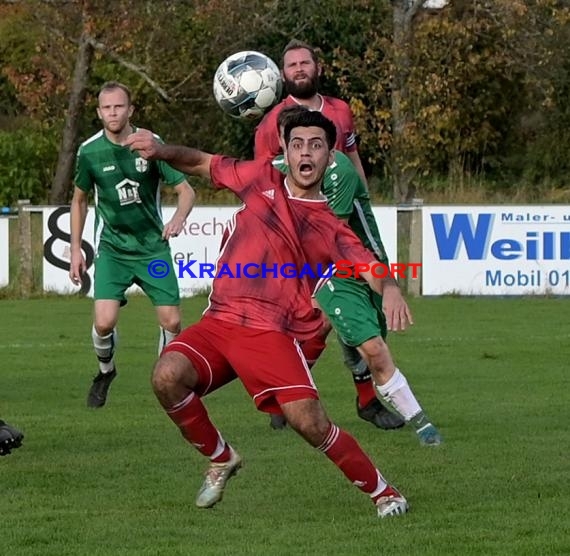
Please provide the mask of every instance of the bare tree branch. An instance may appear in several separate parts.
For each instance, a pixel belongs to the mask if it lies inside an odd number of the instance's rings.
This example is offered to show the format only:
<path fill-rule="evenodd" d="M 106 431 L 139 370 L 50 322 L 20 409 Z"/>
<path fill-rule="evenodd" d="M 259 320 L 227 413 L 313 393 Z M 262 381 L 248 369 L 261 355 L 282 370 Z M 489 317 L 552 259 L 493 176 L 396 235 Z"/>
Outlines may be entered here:
<path fill-rule="evenodd" d="M 141 77 L 149 84 L 152 89 L 156 91 L 163 100 L 170 103 L 172 99 L 164 89 L 150 77 L 144 68 L 133 63 L 125 59 L 111 50 L 104 44 L 92 37 L 88 37 L 88 41 L 94 49 L 103 52 L 112 59 L 121 65 L 129 69 Z"/>
<path fill-rule="evenodd" d="M 187 103 L 203 103 L 208 102 L 209 99 L 202 97 L 193 97 L 195 98 L 189 97 L 178 98 L 178 102 Z"/>
<path fill-rule="evenodd" d="M 98 41 L 93 36 L 87 36 L 87 41 L 93 49 L 104 53 L 119 64 L 132 71 L 143 78 L 158 95 L 166 102 L 172 102 L 171 96 L 155 81 L 149 76 L 145 68 L 137 65 L 129 61 L 117 54 L 111 49 L 103 43 Z M 76 45 L 79 45 L 79 40 L 68 36 L 56 27 L 50 25 L 49 31 L 53 34 Z M 34 15 L 45 25 L 45 23 L 36 13 Z"/>

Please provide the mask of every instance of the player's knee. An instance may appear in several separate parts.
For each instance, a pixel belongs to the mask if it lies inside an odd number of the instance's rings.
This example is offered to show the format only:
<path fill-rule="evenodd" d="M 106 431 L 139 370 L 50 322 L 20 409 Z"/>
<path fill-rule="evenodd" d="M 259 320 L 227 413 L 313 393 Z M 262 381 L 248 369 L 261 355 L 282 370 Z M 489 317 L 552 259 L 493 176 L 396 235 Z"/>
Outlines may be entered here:
<path fill-rule="evenodd" d="M 116 323 L 115 321 L 104 316 L 96 316 L 94 323 L 94 327 L 97 334 L 101 337 L 107 336 L 113 332 Z"/>
<path fill-rule="evenodd" d="M 299 406 L 282 407 L 288 422 L 291 427 L 313 446 L 318 446 L 324 442 L 329 428 L 330 422 L 318 400 L 304 400 L 299 402 Z"/>
<path fill-rule="evenodd" d="M 323 419 L 313 416 L 309 416 L 300 420 L 294 425 L 290 423 L 293 428 L 314 447 L 320 446 L 325 440 L 330 427 L 328 419 Z"/>
<path fill-rule="evenodd" d="M 152 373 L 151 380 L 152 388 L 156 394 L 166 394 L 175 389 L 178 384 L 182 381 L 182 374 L 180 368 L 173 359 L 170 354 L 164 354 L 156 363 Z"/>
<path fill-rule="evenodd" d="M 380 337 L 366 342 L 360 346 L 361 353 L 368 364 L 368 367 L 375 381 L 380 384 L 385 383 L 391 376 L 395 369 L 393 360 L 389 348 L 382 338 Z"/>
<path fill-rule="evenodd" d="M 369 340 L 368 340 L 359 346 L 360 349 L 365 358 L 373 360 L 381 360 L 386 358 L 390 356 L 390 352 L 388 346 L 380 336 Z"/>
<path fill-rule="evenodd" d="M 179 314 L 173 314 L 160 318 L 160 326 L 164 329 L 171 333 L 176 334 L 180 333 L 181 329 L 181 320 Z"/>

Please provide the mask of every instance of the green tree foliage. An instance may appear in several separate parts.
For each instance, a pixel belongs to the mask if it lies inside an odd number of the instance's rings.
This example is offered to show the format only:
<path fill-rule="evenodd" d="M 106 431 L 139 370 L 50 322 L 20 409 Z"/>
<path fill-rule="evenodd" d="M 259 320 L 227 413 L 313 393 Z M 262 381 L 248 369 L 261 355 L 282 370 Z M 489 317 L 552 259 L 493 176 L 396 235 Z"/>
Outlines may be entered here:
<path fill-rule="evenodd" d="M 568 3 L 555 0 L 533 0 L 524 12 L 526 19 L 526 36 L 520 37 L 523 45 L 524 65 L 527 72 L 525 89 L 527 93 L 524 104 L 515 116 L 509 118 L 512 127 L 507 139 L 507 147 L 504 154 L 496 163 L 499 172 L 515 179 L 535 184 L 566 185 L 570 166 L 570 53 L 567 47 L 570 41 L 570 7 Z"/>
<path fill-rule="evenodd" d="M 36 39 L 44 32 L 23 6 L 11 6 L 0 6 L 0 59 L 5 61 L 0 72 L 0 130 L 0 206 L 12 206 L 21 198 L 26 198 L 35 203 L 45 203 L 57 156 L 59 128 L 55 98 L 61 92 L 61 84 L 55 76 L 53 62 L 45 59 Z"/>
<path fill-rule="evenodd" d="M 29 199 L 36 204 L 45 202 L 47 198 L 47 186 L 50 182 L 57 156 L 58 136 L 49 129 L 28 125 L 12 132 L 0 131 L 0 206 L 14 206 L 18 199 Z"/>
<path fill-rule="evenodd" d="M 153 129 L 169 141 L 188 143 L 206 150 L 250 156 L 255 123 L 236 121 L 225 115 L 214 102 L 211 88 L 214 70 L 227 55 L 245 49 L 261 50 L 279 62 L 284 45 L 294 37 L 318 46 L 325 67 L 320 90 L 346 99 L 352 106 L 361 142 L 360 153 L 367 168 L 387 183 L 406 178 L 416 189 L 434 182 L 452 184 L 466 176 L 482 176 L 504 182 L 526 179 L 535 183 L 564 183 L 569 169 L 570 133 L 570 57 L 567 47 L 570 38 L 569 7 L 558 0 L 455 0 L 442 10 L 422 10 L 420 0 L 335 0 L 313 3 L 297 0 L 162 0 L 105 0 L 73 2 L 28 1 L 0 3 L 0 117 L 5 180 L 1 184 L 1 199 L 14 199 L 14 176 L 22 182 L 22 194 L 43 203 L 52 179 L 69 98 L 79 38 L 86 30 L 94 50 L 85 109 L 79 122 L 79 137 L 88 137 L 100 128 L 95 112 L 97 90 L 105 80 L 118 79 L 132 88 L 137 109 L 132 122 Z M 407 43 L 398 44 L 394 13 L 414 6 Z"/>
<path fill-rule="evenodd" d="M 567 60 L 568 28 L 568 10 L 554 0 L 539 0 L 528 2 L 520 0 L 474 0 L 470 2 L 457 2 L 455 7 L 439 11 L 419 11 L 413 20 L 413 33 L 409 48 L 409 65 L 400 108 L 407 114 L 403 136 L 403 159 L 398 161 L 402 170 L 416 171 L 416 184 L 446 175 L 453 183 L 472 173 L 506 180 L 517 168 L 519 177 L 531 169 L 542 177 L 555 169 L 554 152 L 560 168 L 570 145 L 559 139 L 568 135 L 563 114 L 568 111 L 563 91 L 569 87 L 569 75 L 559 59 Z M 395 167 L 393 158 L 394 120 L 392 97 L 400 56 L 395 50 L 390 30 L 370 23 L 367 27 L 366 48 L 361 56 L 351 56 L 346 48 L 338 47 L 334 70 L 344 97 L 350 98 L 362 137 L 364 154 L 373 164 L 384 164 L 389 171 Z M 347 78 L 352 68 L 358 77 L 358 86 Z M 553 141 L 551 124 L 555 121 L 560 132 Z M 558 144 L 555 149 L 547 148 L 549 140 Z M 529 150 L 535 153 L 534 159 L 528 157 Z"/>

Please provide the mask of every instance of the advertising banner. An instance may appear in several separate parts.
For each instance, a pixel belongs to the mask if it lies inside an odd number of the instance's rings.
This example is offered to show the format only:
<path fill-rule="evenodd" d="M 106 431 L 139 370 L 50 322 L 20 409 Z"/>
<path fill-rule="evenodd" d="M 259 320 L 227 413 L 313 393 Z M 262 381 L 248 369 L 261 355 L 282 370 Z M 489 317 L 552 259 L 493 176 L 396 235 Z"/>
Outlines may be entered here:
<path fill-rule="evenodd" d="M 69 279 L 70 257 L 70 222 L 69 207 L 58 207 L 56 208 L 45 208 L 43 213 L 44 243 L 43 282 L 44 290 L 62 293 L 72 293 L 81 291 L 89 296 L 93 296 L 94 222 L 95 211 L 93 207 L 89 208 L 83 235 L 82 247 L 87 264 L 87 276 L 81 288 L 73 285 Z M 237 207 L 196 207 L 192 212 L 181 234 L 177 237 L 169 240 L 175 269 L 179 261 L 195 260 L 206 263 L 215 263 L 224 229 Z M 212 281 L 207 277 L 192 278 L 185 276 L 178 280 L 182 296 L 190 296 L 209 287 Z M 175 207 L 164 207 L 163 212 L 163 221 L 168 221 L 175 211 Z M 137 290 L 136 285 L 131 291 Z"/>
<path fill-rule="evenodd" d="M 386 252 L 390 262 L 393 263 L 399 262 L 406 263 L 410 261 L 398 261 L 397 252 L 397 209 L 394 207 L 385 207 L 373 206 L 372 208 Z"/>
<path fill-rule="evenodd" d="M 0 218 L 0 287 L 8 286 L 9 281 L 9 220 L 6 218 Z"/>
<path fill-rule="evenodd" d="M 504 206 L 496 207 L 474 206 L 423 206 L 423 295 L 435 295 L 453 293 L 476 295 L 570 294 L 570 206 Z"/>
<path fill-rule="evenodd" d="M 169 270 L 177 273 L 181 296 L 191 296 L 210 287 L 213 278 L 199 272 L 199 265 L 203 263 L 214 265 L 218 255 L 224 229 L 238 207 L 225 207 L 195 207 L 188 219 L 182 233 L 177 237 L 170 240 L 174 268 Z M 82 246 L 87 266 L 87 275 L 81 288 L 72 284 L 68 275 L 70 264 L 70 228 L 69 207 L 50 207 L 43 209 L 44 247 L 43 276 L 44 290 L 62 293 L 73 293 L 78 291 L 93 296 L 94 222 L 94 207 L 89 208 L 83 235 Z M 385 248 L 391 262 L 397 261 L 397 210 L 392 207 L 374 207 L 374 213 L 380 228 Z M 168 221 L 175 211 L 175 207 L 163 207 L 163 221 Z M 182 267 L 192 261 L 196 261 L 188 268 L 197 275 L 192 277 L 189 272 L 179 272 Z M 163 268 L 156 265 L 155 271 L 162 272 Z M 131 291 L 138 289 L 134 286 Z"/>

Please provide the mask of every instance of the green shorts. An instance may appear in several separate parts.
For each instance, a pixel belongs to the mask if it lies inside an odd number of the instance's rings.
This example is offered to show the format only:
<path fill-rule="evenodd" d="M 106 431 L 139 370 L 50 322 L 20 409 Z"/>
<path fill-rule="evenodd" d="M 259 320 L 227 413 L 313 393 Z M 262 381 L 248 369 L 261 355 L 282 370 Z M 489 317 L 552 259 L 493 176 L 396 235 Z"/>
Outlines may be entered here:
<path fill-rule="evenodd" d="M 367 282 L 332 277 L 317 293 L 315 297 L 323 311 L 327 316 L 337 333 L 346 345 L 355 347 L 372 338 L 380 336 L 385 339 L 387 335 L 386 319 L 382 309 L 382 297 L 371 289 Z"/>
<path fill-rule="evenodd" d="M 125 292 L 132 284 L 137 284 L 149 298 L 154 306 L 178 306 L 180 302 L 179 287 L 170 252 L 165 251 L 153 256 L 136 260 L 122 258 L 118 256 L 105 251 L 100 251 L 94 260 L 94 296 L 96 300 L 101 299 L 125 301 Z M 163 260 L 168 263 L 170 270 L 167 275 L 161 278 L 152 276 L 149 272 L 149 263 L 156 260 Z"/>

